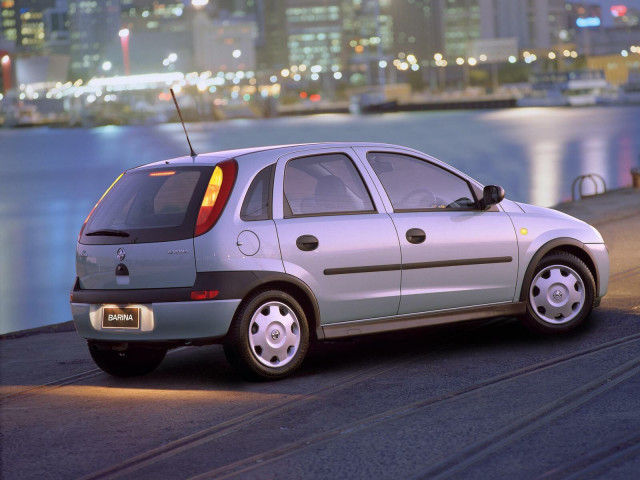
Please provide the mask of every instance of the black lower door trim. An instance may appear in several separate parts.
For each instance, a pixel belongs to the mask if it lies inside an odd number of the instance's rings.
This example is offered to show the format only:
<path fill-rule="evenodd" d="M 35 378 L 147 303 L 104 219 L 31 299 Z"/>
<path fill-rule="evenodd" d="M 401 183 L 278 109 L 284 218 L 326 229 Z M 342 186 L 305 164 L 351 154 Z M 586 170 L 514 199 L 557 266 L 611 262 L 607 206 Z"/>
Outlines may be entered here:
<path fill-rule="evenodd" d="M 398 270 L 408 270 L 419 269 L 438 268 L 460 266 L 506 263 L 513 262 L 512 256 L 505 256 L 503 257 L 493 257 L 464 259 L 414 263 L 402 264 L 396 264 L 378 265 L 354 267 L 332 268 L 323 270 L 325 275 L 335 275 L 361 273 L 368 273 L 389 271 Z"/>
<path fill-rule="evenodd" d="M 458 266 L 479 265 L 488 264 L 509 263 L 513 261 L 512 256 L 506 256 L 504 257 L 491 257 L 471 259 L 466 259 L 442 261 L 412 263 L 403 265 L 403 270 L 449 267 Z"/>

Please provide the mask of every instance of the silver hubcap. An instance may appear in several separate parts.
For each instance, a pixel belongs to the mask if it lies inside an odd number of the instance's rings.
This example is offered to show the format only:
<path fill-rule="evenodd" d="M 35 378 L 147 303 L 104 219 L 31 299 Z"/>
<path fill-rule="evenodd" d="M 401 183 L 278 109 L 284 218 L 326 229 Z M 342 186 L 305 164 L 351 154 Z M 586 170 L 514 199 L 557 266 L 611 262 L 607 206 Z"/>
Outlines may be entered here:
<path fill-rule="evenodd" d="M 268 302 L 256 310 L 249 324 L 249 341 L 252 353 L 259 362 L 268 367 L 281 367 L 288 364 L 294 357 L 300 346 L 301 339 L 299 321 L 294 312 L 286 305 L 280 302 Z"/>
<path fill-rule="evenodd" d="M 543 321 L 554 324 L 562 324 L 570 321 L 580 312 L 585 301 L 585 289 L 581 277 L 571 268 L 561 265 L 554 265 L 545 268 L 538 273 L 533 280 L 530 290 L 530 302 L 534 310 Z"/>

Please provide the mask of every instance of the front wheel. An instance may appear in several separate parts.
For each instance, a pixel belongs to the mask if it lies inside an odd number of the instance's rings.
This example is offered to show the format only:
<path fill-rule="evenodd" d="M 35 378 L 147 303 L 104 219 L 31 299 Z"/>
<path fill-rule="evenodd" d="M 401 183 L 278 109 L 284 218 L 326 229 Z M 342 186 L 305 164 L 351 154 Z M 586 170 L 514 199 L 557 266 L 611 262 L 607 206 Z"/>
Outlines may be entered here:
<path fill-rule="evenodd" d="M 143 375 L 149 373 L 159 366 L 166 354 L 167 349 L 152 348 L 144 346 L 131 344 L 101 344 L 89 341 L 88 345 L 91 356 L 97 366 L 108 374 L 119 377 L 130 377 Z"/>
<path fill-rule="evenodd" d="M 592 273 L 584 263 L 577 257 L 566 252 L 558 251 L 545 256 L 536 268 L 533 279 L 527 288 L 527 311 L 522 320 L 525 326 L 538 333 L 547 334 L 570 331 L 582 324 L 590 314 L 593 308 L 596 288 Z"/>
<path fill-rule="evenodd" d="M 224 352 L 229 362 L 245 379 L 253 381 L 264 380 L 276 380 L 288 376 L 300 366 L 307 352 L 309 341 L 308 323 L 303 309 L 294 297 L 285 292 L 274 290 L 266 290 L 254 293 L 241 304 L 235 316 L 224 343 Z"/>

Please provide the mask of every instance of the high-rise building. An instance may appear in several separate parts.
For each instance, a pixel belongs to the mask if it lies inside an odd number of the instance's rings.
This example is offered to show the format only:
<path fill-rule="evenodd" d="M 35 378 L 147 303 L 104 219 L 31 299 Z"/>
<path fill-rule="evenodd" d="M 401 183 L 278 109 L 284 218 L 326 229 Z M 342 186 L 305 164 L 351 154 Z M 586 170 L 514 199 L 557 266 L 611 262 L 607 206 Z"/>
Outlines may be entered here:
<path fill-rule="evenodd" d="M 103 60 L 102 55 L 104 48 L 114 42 L 120 41 L 119 34 L 121 27 L 121 11 L 120 0 L 85 1 L 79 0 L 69 0 L 68 16 L 70 25 L 71 78 L 87 78 L 96 74 Z"/>
<path fill-rule="evenodd" d="M 342 61 L 343 35 L 342 2 L 338 0 L 288 0 L 285 12 L 287 35 L 287 46 L 290 65 L 319 65 L 324 70 L 329 70 L 334 66 L 341 67 Z"/>
<path fill-rule="evenodd" d="M 45 41 L 45 31 L 44 14 L 45 10 L 56 6 L 56 0 L 3 0 L 0 4 L 2 8 L 0 27 L 0 34 L 3 39 L 3 44 L 7 45 L 11 44 L 17 53 L 32 54 L 42 54 L 44 49 Z"/>
<path fill-rule="evenodd" d="M 348 4 L 344 3 L 342 12 L 343 24 L 343 49 L 341 63 L 341 68 L 347 68 L 353 73 L 360 73 L 366 75 L 368 83 L 380 83 L 379 63 L 384 60 L 390 63 L 397 53 L 394 48 L 394 18 L 390 15 L 388 10 L 389 2 L 376 0 L 362 0 Z"/>
<path fill-rule="evenodd" d="M 257 27 L 256 50 L 258 70 L 267 71 L 272 69 L 279 70 L 289 65 L 287 47 L 286 12 L 286 1 L 281 1 L 273 2 L 269 0 L 256 0 L 255 11 Z"/>
<path fill-rule="evenodd" d="M 191 9 L 190 5 L 185 5 L 184 1 L 180 0 L 175 0 L 159 2 L 151 0 L 120 0 L 122 16 L 122 25 L 135 32 L 153 31 L 170 32 L 185 31 L 189 29 L 189 22 L 185 20 L 188 16 Z"/>
<path fill-rule="evenodd" d="M 70 32 L 69 30 L 70 24 L 67 13 L 68 9 L 68 4 L 67 0 L 56 0 L 55 7 L 46 9 L 43 13 L 44 31 L 45 35 L 44 48 L 45 53 L 50 54 L 68 54 L 70 47 Z"/>
<path fill-rule="evenodd" d="M 480 12 L 481 38 L 485 39 L 500 38 L 517 38 L 518 46 L 521 50 L 548 50 L 559 44 L 570 40 L 570 33 L 567 29 L 567 9 L 565 0 L 479 0 Z"/>
<path fill-rule="evenodd" d="M 447 58 L 464 57 L 466 56 L 472 42 L 480 38 L 481 34 L 480 21 L 480 9 L 479 0 L 440 0 L 444 41 L 444 53 Z"/>
<path fill-rule="evenodd" d="M 637 45 L 640 38 L 640 2 L 613 2 L 609 0 L 591 0 L 589 1 L 572 1 L 566 4 L 568 15 L 568 29 L 573 41 L 581 52 L 587 55 L 604 55 L 615 54 L 619 55 L 626 50 L 628 57 L 630 47 Z"/>
<path fill-rule="evenodd" d="M 383 7 L 383 12 L 387 12 L 393 18 L 394 30 L 393 47 L 397 53 L 402 52 L 414 54 L 419 60 L 432 59 L 434 54 L 444 52 L 443 11 L 444 3 L 439 0 L 391 0 L 380 3 Z"/>
<path fill-rule="evenodd" d="M 216 72 L 239 72 L 254 71 L 256 67 L 255 40 L 256 34 L 256 26 L 254 21 L 246 21 L 241 18 L 228 20 L 210 19 L 205 13 L 195 15 L 192 23 L 193 39 L 193 61 L 195 69 L 200 71 L 209 70 Z"/>
<path fill-rule="evenodd" d="M 0 49 L 14 50 L 15 48 L 17 37 L 18 21 L 16 17 L 16 6 L 14 0 L 2 0 L 0 3 L 1 10 L 0 11 Z"/>

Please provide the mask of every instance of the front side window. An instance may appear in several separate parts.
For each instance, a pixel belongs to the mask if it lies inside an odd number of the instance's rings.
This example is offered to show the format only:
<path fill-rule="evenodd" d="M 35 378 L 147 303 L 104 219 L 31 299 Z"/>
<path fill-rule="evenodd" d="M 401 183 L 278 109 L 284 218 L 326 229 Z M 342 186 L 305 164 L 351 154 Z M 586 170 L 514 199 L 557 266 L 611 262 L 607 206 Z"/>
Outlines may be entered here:
<path fill-rule="evenodd" d="M 367 159 L 380 180 L 390 200 L 395 211 L 407 211 L 441 209 L 458 210 L 476 209 L 476 200 L 467 181 L 448 171 L 431 163 L 415 157 L 394 153 L 368 152 Z"/>
<path fill-rule="evenodd" d="M 299 158 L 290 161 L 286 164 L 284 182 L 285 216 L 353 214 L 362 213 L 371 213 L 375 211 L 370 195 L 360 175 L 350 158 L 343 154 L 326 154 Z"/>

